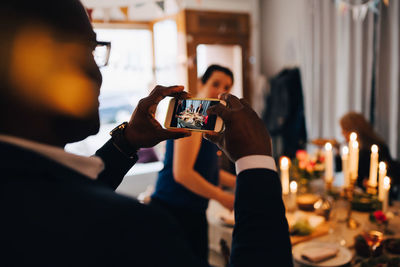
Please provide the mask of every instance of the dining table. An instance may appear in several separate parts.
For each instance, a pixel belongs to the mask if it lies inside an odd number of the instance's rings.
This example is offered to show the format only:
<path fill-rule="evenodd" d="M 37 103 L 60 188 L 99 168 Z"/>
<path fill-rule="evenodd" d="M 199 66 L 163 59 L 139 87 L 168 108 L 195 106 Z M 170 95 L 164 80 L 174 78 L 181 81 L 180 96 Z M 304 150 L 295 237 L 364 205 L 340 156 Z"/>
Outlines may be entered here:
<path fill-rule="evenodd" d="M 326 222 L 325 227 L 328 226 L 327 230 L 323 233 L 300 241 L 292 238 L 292 248 L 303 242 L 309 242 L 310 240 L 320 242 L 326 242 L 338 244 L 349 249 L 353 256 L 353 260 L 356 255 L 354 245 L 356 236 L 362 234 L 365 229 L 371 225 L 369 218 L 370 212 L 351 211 L 351 218 L 358 224 L 356 228 L 351 228 L 345 223 L 338 223 L 337 221 L 329 219 Z M 209 248 L 218 253 L 222 253 L 220 241 L 224 240 L 230 249 L 231 246 L 232 238 L 232 234 L 234 226 L 232 222 L 221 219 L 222 218 L 229 218 L 230 212 L 215 200 L 210 200 L 208 209 L 207 210 L 207 217 L 209 225 Z M 388 229 L 392 231 L 392 235 L 388 236 L 384 236 L 384 238 L 400 238 L 400 202 L 394 200 L 389 208 L 392 217 L 389 222 Z M 286 211 L 287 218 L 289 218 L 296 210 Z M 303 266 L 294 260 L 294 266 L 298 267 Z M 314 212 L 303 212 L 313 217 Z M 351 264 L 346 266 L 352 266 Z"/>

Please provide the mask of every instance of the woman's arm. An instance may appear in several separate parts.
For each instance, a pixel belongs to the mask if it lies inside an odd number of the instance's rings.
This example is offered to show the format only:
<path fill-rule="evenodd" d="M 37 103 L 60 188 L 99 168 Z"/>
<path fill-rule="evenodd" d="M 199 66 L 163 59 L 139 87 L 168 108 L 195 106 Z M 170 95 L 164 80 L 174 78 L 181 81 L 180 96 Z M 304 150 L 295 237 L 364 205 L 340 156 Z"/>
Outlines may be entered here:
<path fill-rule="evenodd" d="M 234 198 L 233 194 L 226 193 L 217 186 L 214 185 L 209 182 L 196 171 L 193 169 L 200 149 L 202 137 L 202 133 L 193 133 L 192 136 L 187 138 L 176 140 L 174 144 L 173 167 L 173 174 L 175 181 L 194 193 L 209 199 L 214 199 L 218 201 L 227 208 L 231 210 L 233 209 Z"/>
<path fill-rule="evenodd" d="M 236 176 L 226 171 L 221 169 L 219 173 L 219 179 L 220 185 L 226 186 L 228 187 L 235 188 L 236 184 Z"/>

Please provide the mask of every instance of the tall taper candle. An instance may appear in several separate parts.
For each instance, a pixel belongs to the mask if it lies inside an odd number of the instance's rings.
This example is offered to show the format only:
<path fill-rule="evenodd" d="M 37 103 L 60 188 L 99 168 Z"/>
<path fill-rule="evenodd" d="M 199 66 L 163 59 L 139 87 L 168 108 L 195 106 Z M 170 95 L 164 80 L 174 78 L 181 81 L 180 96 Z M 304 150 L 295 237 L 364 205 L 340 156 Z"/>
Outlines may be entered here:
<path fill-rule="evenodd" d="M 290 208 L 291 208 L 295 209 L 296 207 L 297 188 L 298 186 L 296 181 L 291 181 L 290 184 Z"/>
<path fill-rule="evenodd" d="M 329 142 L 325 144 L 325 181 L 328 183 L 332 183 L 333 181 L 333 159 L 332 146 Z"/>
<path fill-rule="evenodd" d="M 379 159 L 378 150 L 378 146 L 374 144 L 374 145 L 371 146 L 371 151 L 370 166 L 369 181 L 368 185 L 371 187 L 377 187 L 377 180 L 378 162 L 378 157 Z"/>
<path fill-rule="evenodd" d="M 286 157 L 282 157 L 280 163 L 281 179 L 282 189 L 282 193 L 285 195 L 289 194 L 289 159 Z"/>
<path fill-rule="evenodd" d="M 358 177 L 358 172 L 359 154 L 359 145 L 358 141 L 354 141 L 352 144 L 352 153 L 351 170 L 351 176 L 352 182 L 356 181 Z"/>
<path fill-rule="evenodd" d="M 351 181 L 353 179 L 353 175 L 355 167 L 354 165 L 355 157 L 354 142 L 356 142 L 357 138 L 357 134 L 354 132 L 353 131 L 350 135 L 349 148 L 349 170 L 348 170 L 350 177 Z"/>
<path fill-rule="evenodd" d="M 389 194 L 390 186 L 390 182 L 391 182 L 390 178 L 386 176 L 384 179 L 383 188 L 384 186 L 384 199 L 382 205 L 382 210 L 385 214 L 388 210 Z"/>
<path fill-rule="evenodd" d="M 380 162 L 379 165 L 379 186 L 378 191 L 379 189 L 379 196 L 378 194 L 379 201 L 383 201 L 384 199 L 384 179 L 386 176 L 387 171 L 386 168 L 386 163 L 384 162 Z"/>
<path fill-rule="evenodd" d="M 350 182 L 349 167 L 349 150 L 347 146 L 344 146 L 342 149 L 342 169 L 344 177 L 344 187 L 347 188 L 350 186 Z"/>

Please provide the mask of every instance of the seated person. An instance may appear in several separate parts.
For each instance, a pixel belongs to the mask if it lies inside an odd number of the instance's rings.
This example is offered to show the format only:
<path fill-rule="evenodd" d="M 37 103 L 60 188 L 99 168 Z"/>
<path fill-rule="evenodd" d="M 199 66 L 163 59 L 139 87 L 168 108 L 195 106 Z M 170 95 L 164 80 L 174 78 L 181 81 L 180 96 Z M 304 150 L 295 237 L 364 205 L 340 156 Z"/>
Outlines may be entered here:
<path fill-rule="evenodd" d="M 200 103 L 198 107 L 196 109 L 196 113 L 201 114 L 203 113 L 203 105 Z"/>
<path fill-rule="evenodd" d="M 0 63 L 0 189 L 2 217 L 0 221 L 2 255 L 0 259 L 0 266 L 203 266 L 193 254 L 175 221 L 166 212 L 113 192 L 124 176 L 137 160 L 136 150 L 143 147 L 151 147 L 163 140 L 181 138 L 191 134 L 184 130 L 167 131 L 152 117 L 158 104 L 167 94 L 183 99 L 188 97 L 181 86 L 166 87 L 158 86 L 138 104 L 129 122 L 122 124 L 112 131 L 112 138 L 91 157 L 78 156 L 63 151 L 65 144 L 83 139 L 99 130 L 98 99 L 102 78 L 92 53 L 97 41 L 84 8 L 78 0 L 38 0 L 34 1 L 4 1 L 0 10 L 0 53 L 3 59 Z M 270 137 L 257 114 L 244 102 L 230 95 L 224 97 L 230 107 L 217 106 L 213 111 L 224 119 L 227 125 L 225 133 L 207 137 L 218 144 L 238 166 L 235 209 L 236 223 L 233 237 L 231 261 L 232 266 L 292 266 L 291 249 L 279 180 L 271 155 Z M 258 158 L 259 165 L 251 164 L 254 157 Z"/>
<path fill-rule="evenodd" d="M 349 112 L 340 118 L 340 125 L 342 129 L 342 133 L 346 141 L 349 142 L 351 133 L 353 132 L 357 133 L 357 139 L 359 143 L 359 156 L 358 179 L 357 183 L 360 187 L 364 187 L 364 183 L 369 177 L 370 166 L 371 148 L 372 145 L 377 145 L 379 149 L 379 161 L 384 161 L 387 165 L 387 175 L 391 177 L 394 183 L 400 183 L 400 167 L 398 163 L 392 159 L 389 149 L 385 142 L 374 130 L 372 126 L 365 118 L 362 114 L 354 112 Z M 335 161 L 340 164 L 340 160 Z"/>

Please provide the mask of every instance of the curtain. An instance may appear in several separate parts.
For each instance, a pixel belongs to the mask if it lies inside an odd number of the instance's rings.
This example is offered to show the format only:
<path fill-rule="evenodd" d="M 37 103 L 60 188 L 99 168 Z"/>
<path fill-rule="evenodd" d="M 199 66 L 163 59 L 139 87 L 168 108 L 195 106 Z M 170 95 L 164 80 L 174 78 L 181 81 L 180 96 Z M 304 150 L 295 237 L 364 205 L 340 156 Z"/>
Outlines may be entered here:
<path fill-rule="evenodd" d="M 400 100 L 400 42 L 400 0 L 391 0 L 388 8 L 383 5 L 381 11 L 380 32 L 380 43 L 378 65 L 376 93 L 376 102 L 375 125 L 377 130 L 387 142 L 392 156 L 398 159 L 400 158 L 400 138 L 399 134 L 400 122 L 400 110 L 399 106 Z"/>
<path fill-rule="evenodd" d="M 300 50 L 301 57 L 300 62 L 305 99 L 305 108 L 307 128 L 310 139 L 321 137 L 343 140 L 339 123 L 340 118 L 349 111 L 356 111 L 361 113 L 372 122 L 377 130 L 388 142 L 393 156 L 400 154 L 400 142 L 398 134 L 399 122 L 399 23 L 399 0 L 391 0 L 389 8 L 380 3 L 378 14 L 369 10 L 364 19 L 355 20 L 351 11 L 339 12 L 334 1 L 304 0 L 304 20 L 301 30 Z M 366 3 L 361 0 L 352 3 Z"/>

